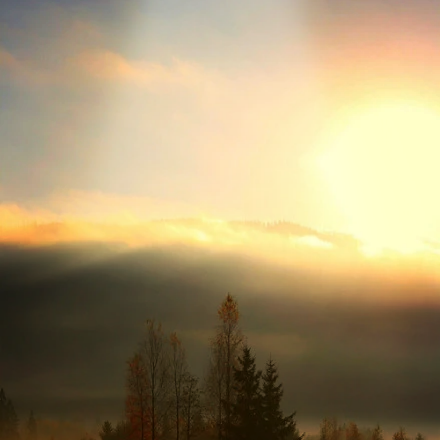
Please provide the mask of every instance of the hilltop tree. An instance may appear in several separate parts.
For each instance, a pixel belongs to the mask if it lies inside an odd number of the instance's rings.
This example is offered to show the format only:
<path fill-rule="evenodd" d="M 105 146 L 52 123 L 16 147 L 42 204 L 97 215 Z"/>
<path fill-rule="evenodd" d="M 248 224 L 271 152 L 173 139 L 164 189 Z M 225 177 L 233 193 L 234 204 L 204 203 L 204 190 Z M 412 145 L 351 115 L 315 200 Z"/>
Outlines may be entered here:
<path fill-rule="evenodd" d="M 218 438 L 230 440 L 231 416 L 231 405 L 233 398 L 233 368 L 236 364 L 238 355 L 238 351 L 243 339 L 239 325 L 239 314 L 238 305 L 235 299 L 228 292 L 228 294 L 218 310 L 218 315 L 220 322 L 215 336 L 211 342 L 211 356 L 208 380 L 208 392 L 216 401 L 214 410 L 217 428 Z"/>
<path fill-rule="evenodd" d="M 417 433 L 415 440 L 425 440 L 424 436 L 420 433 Z"/>
<path fill-rule="evenodd" d="M 129 422 L 130 430 L 130 438 L 133 440 L 145 440 L 150 439 L 149 431 L 151 424 L 150 393 L 150 387 L 148 379 L 146 366 L 144 360 L 140 354 L 136 353 L 128 362 L 127 386 L 126 409 L 126 415 Z M 107 434 L 109 427 L 107 425 Z"/>
<path fill-rule="evenodd" d="M 238 359 L 238 367 L 234 367 L 234 390 L 236 394 L 236 400 L 232 405 L 231 410 L 232 425 L 231 430 L 232 438 L 239 440 L 253 440 L 259 437 L 262 427 L 261 419 L 262 415 L 261 408 L 260 379 L 262 372 L 256 370 L 255 356 L 252 356 L 250 348 L 245 346 L 241 355 Z"/>
<path fill-rule="evenodd" d="M 278 378 L 277 367 L 271 358 L 266 364 L 265 372 L 262 377 L 263 381 L 262 386 L 262 409 L 263 425 L 262 430 L 265 438 L 269 438 L 275 440 L 293 439 L 297 440 L 301 440 L 305 434 L 300 435 L 297 428 L 294 418 L 297 412 L 285 417 L 280 407 L 283 394 L 283 388 L 281 383 L 277 384 Z"/>

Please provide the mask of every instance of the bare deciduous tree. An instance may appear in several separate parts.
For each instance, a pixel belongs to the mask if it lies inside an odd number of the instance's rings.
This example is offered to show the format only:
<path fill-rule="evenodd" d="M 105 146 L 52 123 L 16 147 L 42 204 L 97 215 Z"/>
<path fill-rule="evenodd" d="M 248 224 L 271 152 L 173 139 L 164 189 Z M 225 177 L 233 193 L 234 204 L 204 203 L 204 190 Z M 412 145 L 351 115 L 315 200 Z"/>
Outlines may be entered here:
<path fill-rule="evenodd" d="M 186 354 L 181 342 L 175 332 L 170 335 L 171 355 L 171 374 L 173 385 L 173 397 L 175 409 L 175 418 L 176 440 L 180 439 L 181 423 L 182 398 L 184 380 L 187 370 Z"/>
<path fill-rule="evenodd" d="M 140 347 L 140 351 L 144 360 L 148 380 L 149 388 L 151 415 L 151 440 L 157 440 L 161 428 L 170 409 L 170 366 L 167 342 L 160 323 L 156 324 L 155 320 L 147 320 L 147 329 L 145 338 L 141 342 Z"/>
<path fill-rule="evenodd" d="M 190 373 L 187 373 L 184 378 L 184 382 L 182 398 L 182 412 L 185 429 L 185 436 L 186 440 L 190 440 L 200 431 L 202 422 L 201 392 L 198 386 L 198 379 Z"/>
<path fill-rule="evenodd" d="M 142 357 L 138 352 L 128 362 L 126 409 L 126 416 L 130 426 L 130 437 L 134 440 L 145 440 L 149 438 L 149 431 L 151 419 L 150 408 L 150 397 L 149 393 L 150 387 L 147 376 L 146 366 Z"/>

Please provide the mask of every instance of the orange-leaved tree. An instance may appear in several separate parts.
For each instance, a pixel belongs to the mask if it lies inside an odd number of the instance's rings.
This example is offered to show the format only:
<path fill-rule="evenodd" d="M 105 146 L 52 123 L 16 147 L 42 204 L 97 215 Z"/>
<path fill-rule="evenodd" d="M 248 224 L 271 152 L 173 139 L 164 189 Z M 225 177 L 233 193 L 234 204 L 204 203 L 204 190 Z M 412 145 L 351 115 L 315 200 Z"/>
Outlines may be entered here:
<path fill-rule="evenodd" d="M 233 397 L 233 387 L 234 383 L 233 372 L 233 367 L 236 366 L 239 352 L 243 341 L 243 337 L 239 325 L 239 311 L 237 301 L 228 293 L 225 299 L 218 310 L 218 315 L 220 322 L 217 328 L 216 335 L 211 341 L 211 356 L 207 381 L 208 393 L 217 401 L 213 407 L 216 421 L 218 438 L 230 440 L 231 430 L 231 405 Z"/>

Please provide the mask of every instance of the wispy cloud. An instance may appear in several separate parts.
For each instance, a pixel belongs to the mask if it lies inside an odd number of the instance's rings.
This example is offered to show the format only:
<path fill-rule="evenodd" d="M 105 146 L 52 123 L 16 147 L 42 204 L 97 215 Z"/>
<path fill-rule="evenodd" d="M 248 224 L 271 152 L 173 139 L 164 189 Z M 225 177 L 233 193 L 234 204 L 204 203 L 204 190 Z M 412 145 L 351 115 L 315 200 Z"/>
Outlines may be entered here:
<path fill-rule="evenodd" d="M 174 58 L 171 64 L 167 65 L 155 62 L 151 62 L 144 60 L 130 60 L 118 53 L 110 50 L 87 50 L 67 60 L 67 67 L 71 66 L 78 71 L 91 78 L 98 80 L 111 81 L 130 84 L 135 86 L 151 88 L 162 85 L 173 85 L 187 87 L 199 87 L 210 88 L 214 87 L 216 83 L 221 81 L 221 76 L 213 72 L 209 72 L 199 64 Z"/>
<path fill-rule="evenodd" d="M 47 85 L 77 86 L 93 80 L 110 83 L 127 84 L 131 86 L 147 88 L 151 91 L 166 86 L 173 86 L 195 88 L 202 88 L 205 92 L 216 88 L 223 79 L 219 72 L 210 71 L 199 63 L 170 55 L 167 62 L 144 58 L 131 59 L 112 45 L 108 29 L 104 29 L 99 25 L 80 16 L 68 16 L 68 11 L 58 7 L 52 7 L 28 21 L 26 32 L 7 26 L 2 32 L 15 42 L 14 50 L 0 47 L 0 71 L 7 71 L 12 74 L 10 80 L 19 81 L 28 85 L 42 84 Z M 41 33 L 42 25 L 46 31 Z M 16 53 L 17 46 L 21 53 Z"/>

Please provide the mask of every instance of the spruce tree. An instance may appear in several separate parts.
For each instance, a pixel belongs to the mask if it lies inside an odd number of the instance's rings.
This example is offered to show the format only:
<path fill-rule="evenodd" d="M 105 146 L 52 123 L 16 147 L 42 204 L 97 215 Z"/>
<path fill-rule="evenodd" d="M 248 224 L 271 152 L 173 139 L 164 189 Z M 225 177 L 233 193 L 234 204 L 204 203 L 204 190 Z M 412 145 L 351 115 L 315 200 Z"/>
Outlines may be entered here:
<path fill-rule="evenodd" d="M 5 392 L 2 388 L 0 391 L 0 440 L 8 439 L 9 440 L 14 440 L 19 438 L 18 430 L 18 418 L 11 400 L 6 398 Z"/>
<path fill-rule="evenodd" d="M 27 429 L 27 435 L 29 440 L 36 440 L 37 436 L 37 424 L 33 411 L 31 411 L 29 417 L 26 427 Z"/>
<path fill-rule="evenodd" d="M 114 436 L 115 432 L 112 425 L 110 421 L 109 422 L 108 420 L 104 422 L 99 433 L 101 440 L 112 440 Z"/>
<path fill-rule="evenodd" d="M 0 389 L 0 440 L 3 440 L 6 436 L 7 424 L 7 420 L 6 407 L 7 401 L 5 393 L 3 389 Z"/>
<path fill-rule="evenodd" d="M 255 440 L 260 433 L 261 427 L 261 402 L 260 383 L 261 371 L 256 370 L 255 356 L 252 356 L 250 348 L 245 346 L 242 352 L 242 356 L 238 358 L 238 367 L 234 367 L 234 390 L 236 394 L 236 399 L 231 408 L 231 417 L 232 421 L 231 432 L 233 440 Z"/>
<path fill-rule="evenodd" d="M 19 438 L 18 428 L 19 426 L 19 421 L 14 407 L 12 401 L 8 398 L 7 407 L 8 426 L 7 431 L 7 438 L 10 440 L 14 440 Z"/>
<path fill-rule="evenodd" d="M 374 428 L 371 438 L 373 440 L 384 440 L 383 433 L 383 432 L 379 424 Z"/>
<path fill-rule="evenodd" d="M 263 381 L 262 388 L 262 414 L 263 418 L 262 437 L 268 440 L 301 440 L 305 434 L 300 435 L 297 428 L 294 419 L 296 412 L 290 415 L 285 417 L 280 407 L 283 394 L 283 388 L 281 383 L 277 385 L 278 379 L 278 375 L 277 368 L 272 359 L 267 362 L 265 372 L 262 377 Z"/>

